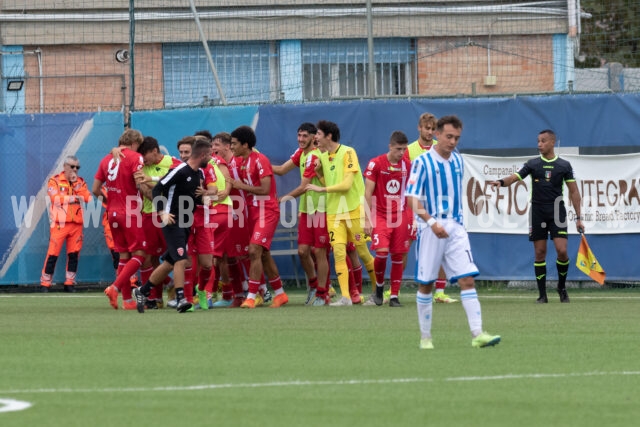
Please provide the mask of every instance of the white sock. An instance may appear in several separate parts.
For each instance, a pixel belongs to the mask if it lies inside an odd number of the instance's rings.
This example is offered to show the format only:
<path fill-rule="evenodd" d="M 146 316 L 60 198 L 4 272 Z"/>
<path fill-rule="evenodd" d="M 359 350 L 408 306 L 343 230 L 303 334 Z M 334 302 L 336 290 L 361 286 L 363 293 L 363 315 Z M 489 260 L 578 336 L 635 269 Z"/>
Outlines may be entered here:
<path fill-rule="evenodd" d="M 421 334 L 421 338 L 431 338 L 432 315 L 433 301 L 433 297 L 431 293 L 427 294 L 421 293 L 419 290 L 416 295 L 416 299 L 419 322 L 419 326 Z"/>
<path fill-rule="evenodd" d="M 469 290 L 464 290 L 460 293 L 462 305 L 466 313 L 471 333 L 474 337 L 481 333 L 482 333 L 482 319 L 480 302 L 479 302 L 476 289 L 467 289 Z"/>

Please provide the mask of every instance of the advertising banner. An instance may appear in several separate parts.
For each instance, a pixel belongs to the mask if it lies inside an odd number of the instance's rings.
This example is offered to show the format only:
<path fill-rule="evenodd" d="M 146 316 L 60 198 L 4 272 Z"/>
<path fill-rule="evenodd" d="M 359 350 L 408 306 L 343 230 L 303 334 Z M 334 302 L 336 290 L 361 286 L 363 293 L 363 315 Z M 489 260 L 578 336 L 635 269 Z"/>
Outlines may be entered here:
<path fill-rule="evenodd" d="M 566 154 L 560 156 L 571 163 L 582 200 L 581 215 L 587 234 L 609 234 L 640 233 L 640 154 L 587 156 Z M 507 187 L 494 189 L 489 183 L 517 172 L 530 157 L 491 157 L 464 154 L 465 163 L 464 191 L 466 191 L 465 224 L 469 232 L 484 233 L 529 234 L 529 222 L 531 178 L 528 177 Z M 567 216 L 569 233 L 575 233 L 575 210 L 569 200 L 569 193 L 565 184 L 563 193 Z"/>

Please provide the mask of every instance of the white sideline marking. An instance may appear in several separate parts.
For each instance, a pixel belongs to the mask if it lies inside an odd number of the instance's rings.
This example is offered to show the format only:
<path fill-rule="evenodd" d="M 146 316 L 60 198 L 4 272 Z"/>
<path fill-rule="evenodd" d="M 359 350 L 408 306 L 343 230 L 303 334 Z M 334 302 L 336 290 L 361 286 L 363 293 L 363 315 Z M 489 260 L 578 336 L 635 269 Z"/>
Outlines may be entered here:
<path fill-rule="evenodd" d="M 25 394 L 48 393 L 118 393 L 129 392 L 133 393 L 146 392 L 166 392 L 247 388 L 263 388 L 315 386 L 350 385 L 421 383 L 439 382 L 492 381 L 523 379 L 572 378 L 603 376 L 631 376 L 640 375 L 640 371 L 629 371 L 607 372 L 596 371 L 581 373 L 558 373 L 514 374 L 487 376 L 452 377 L 440 379 L 428 378 L 381 379 L 317 381 L 288 381 L 284 382 L 208 384 L 204 385 L 152 387 L 118 388 L 83 388 L 77 389 L 65 388 L 0 390 L 0 394 Z"/>
<path fill-rule="evenodd" d="M 9 412 L 20 411 L 28 408 L 32 406 L 31 402 L 22 401 L 11 399 L 0 399 L 0 413 L 5 412 Z"/>

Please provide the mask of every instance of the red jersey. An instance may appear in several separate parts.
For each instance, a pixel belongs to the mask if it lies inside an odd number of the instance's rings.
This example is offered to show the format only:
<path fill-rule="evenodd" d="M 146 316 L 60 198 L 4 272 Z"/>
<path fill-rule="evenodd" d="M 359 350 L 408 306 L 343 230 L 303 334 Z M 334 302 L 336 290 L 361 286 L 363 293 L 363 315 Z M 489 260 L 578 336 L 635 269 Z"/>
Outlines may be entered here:
<path fill-rule="evenodd" d="M 386 153 L 372 159 L 369 163 L 364 174 L 365 178 L 376 183 L 375 189 L 372 198 L 372 203 L 377 216 L 383 216 L 391 220 L 395 221 L 397 217 L 406 207 L 405 190 L 408 177 L 411 167 L 410 161 L 404 157 L 398 164 L 391 164 Z"/>
<path fill-rule="evenodd" d="M 123 157 L 116 163 L 110 153 L 102 159 L 94 177 L 103 183 L 106 191 L 107 199 L 107 211 L 113 211 L 126 212 L 128 208 L 140 212 L 142 205 L 142 200 L 133 175 L 137 171 L 142 169 L 144 165 L 142 155 L 124 146 L 122 152 Z"/>
<path fill-rule="evenodd" d="M 318 175 L 316 169 L 319 159 L 316 154 L 316 150 L 312 150 L 305 156 L 304 161 L 304 170 L 302 173 L 302 177 L 311 179 L 319 176 Z M 302 148 L 298 148 L 291 156 L 290 158 L 296 167 L 300 168 L 301 162 L 304 152 Z M 315 182 L 312 183 L 316 184 Z"/>
<path fill-rule="evenodd" d="M 235 180 L 243 181 L 240 176 L 240 167 L 244 159 L 240 157 L 233 156 L 227 163 L 228 170 L 231 178 Z M 236 213 L 241 207 L 239 198 L 245 199 L 245 192 L 236 188 L 232 187 L 229 194 L 232 200 L 233 204 L 233 208 Z M 242 207 L 245 217 L 247 213 L 245 207 Z"/>
<path fill-rule="evenodd" d="M 272 170 L 271 164 L 267 157 L 260 153 L 252 151 L 246 159 L 241 159 L 243 162 L 240 167 L 239 174 L 241 179 L 245 184 L 259 188 L 261 179 L 268 178 L 271 182 L 269 194 L 266 196 L 261 196 L 246 192 L 245 196 L 247 203 L 250 208 L 259 208 L 262 204 L 262 209 L 279 212 L 279 205 L 277 199 L 276 185 Z"/>
<path fill-rule="evenodd" d="M 209 162 L 205 168 L 201 168 L 201 170 L 204 176 L 204 180 L 203 185 L 206 188 L 208 184 L 210 184 L 215 183 L 217 179 L 216 176 L 215 171 L 213 167 Z"/>

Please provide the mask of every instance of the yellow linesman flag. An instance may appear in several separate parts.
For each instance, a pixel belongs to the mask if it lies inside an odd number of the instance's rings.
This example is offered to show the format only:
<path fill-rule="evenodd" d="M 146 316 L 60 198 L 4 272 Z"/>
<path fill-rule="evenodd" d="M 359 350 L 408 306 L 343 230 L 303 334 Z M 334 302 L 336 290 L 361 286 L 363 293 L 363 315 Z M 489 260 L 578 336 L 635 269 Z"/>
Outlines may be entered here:
<path fill-rule="evenodd" d="M 606 274 L 591 250 L 583 233 L 581 240 L 577 256 L 576 263 L 577 268 L 601 285 L 603 285 L 606 277 Z"/>

